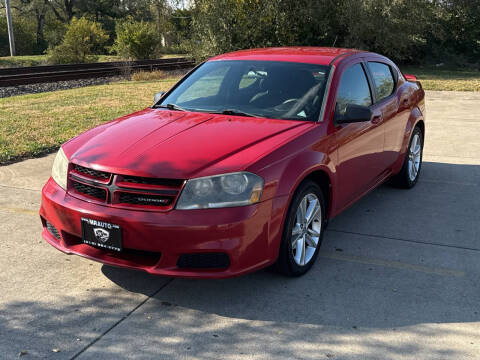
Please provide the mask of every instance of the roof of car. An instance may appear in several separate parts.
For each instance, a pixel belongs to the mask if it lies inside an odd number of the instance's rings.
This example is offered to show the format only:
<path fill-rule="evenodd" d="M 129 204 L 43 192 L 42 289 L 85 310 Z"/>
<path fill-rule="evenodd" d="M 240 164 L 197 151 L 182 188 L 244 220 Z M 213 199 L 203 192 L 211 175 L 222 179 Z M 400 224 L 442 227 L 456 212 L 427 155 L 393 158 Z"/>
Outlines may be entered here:
<path fill-rule="evenodd" d="M 209 59 L 212 61 L 221 60 L 253 60 L 276 61 L 282 61 L 308 63 L 324 65 L 330 65 L 334 59 L 364 51 L 353 49 L 322 47 L 278 47 L 276 48 L 264 48 L 243 50 L 222 54 Z"/>

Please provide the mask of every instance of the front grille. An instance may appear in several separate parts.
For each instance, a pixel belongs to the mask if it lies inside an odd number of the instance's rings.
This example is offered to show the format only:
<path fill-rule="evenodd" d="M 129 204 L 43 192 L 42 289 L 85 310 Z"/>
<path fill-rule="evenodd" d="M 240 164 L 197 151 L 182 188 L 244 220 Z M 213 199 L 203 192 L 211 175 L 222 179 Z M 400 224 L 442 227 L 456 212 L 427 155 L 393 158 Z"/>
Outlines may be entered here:
<path fill-rule="evenodd" d="M 77 172 L 90 178 L 105 180 L 108 180 L 110 177 L 110 173 L 105 172 L 92 169 L 88 168 L 75 164 L 73 169 Z"/>
<path fill-rule="evenodd" d="M 165 206 L 170 205 L 174 198 L 160 195 L 142 194 L 137 194 L 122 192 L 119 197 L 119 202 L 121 203 L 138 205 L 159 206 Z"/>
<path fill-rule="evenodd" d="M 126 208 L 124 207 L 142 208 L 148 211 L 165 211 L 172 208 L 183 186 L 184 180 L 176 179 L 154 178 L 115 174 L 96 170 L 84 167 L 76 164 L 72 164 L 69 176 L 68 191 L 73 195 L 81 198 L 85 197 L 90 201 L 95 200 L 116 207 Z"/>
<path fill-rule="evenodd" d="M 60 239 L 60 235 L 59 232 L 50 222 L 46 221 L 46 225 L 47 229 L 51 235 L 53 235 L 55 238 Z"/>
<path fill-rule="evenodd" d="M 176 265 L 180 268 L 228 268 L 230 265 L 230 261 L 228 255 L 225 253 L 195 253 L 191 254 L 182 254 L 179 258 Z"/>
<path fill-rule="evenodd" d="M 149 178 L 145 177 L 127 176 L 122 176 L 122 180 L 127 183 L 147 185 L 161 186 L 177 188 L 181 186 L 182 185 L 184 180 L 174 179 Z"/>
<path fill-rule="evenodd" d="M 76 181 L 72 181 L 73 186 L 76 192 L 98 199 L 100 199 L 106 201 L 107 195 L 107 193 L 105 189 L 100 188 L 84 184 Z"/>

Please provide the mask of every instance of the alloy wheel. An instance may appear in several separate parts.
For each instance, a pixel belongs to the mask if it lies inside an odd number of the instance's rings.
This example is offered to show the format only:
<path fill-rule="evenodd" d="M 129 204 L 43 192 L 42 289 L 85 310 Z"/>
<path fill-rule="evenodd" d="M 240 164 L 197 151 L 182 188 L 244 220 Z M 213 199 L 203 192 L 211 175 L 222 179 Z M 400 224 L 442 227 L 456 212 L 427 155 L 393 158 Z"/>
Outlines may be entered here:
<path fill-rule="evenodd" d="M 420 169 L 421 161 L 422 146 L 421 141 L 422 141 L 420 135 L 417 133 L 415 133 L 410 146 L 408 157 L 409 155 L 408 164 L 408 171 L 409 177 L 411 181 L 415 181 L 415 180 L 418 175 Z"/>
<path fill-rule="evenodd" d="M 322 224 L 322 210 L 320 202 L 317 196 L 313 193 L 309 193 L 303 197 L 297 209 L 295 223 L 292 230 L 291 243 L 292 255 L 297 265 L 304 266 L 310 262 L 314 255 L 319 242 Z"/>

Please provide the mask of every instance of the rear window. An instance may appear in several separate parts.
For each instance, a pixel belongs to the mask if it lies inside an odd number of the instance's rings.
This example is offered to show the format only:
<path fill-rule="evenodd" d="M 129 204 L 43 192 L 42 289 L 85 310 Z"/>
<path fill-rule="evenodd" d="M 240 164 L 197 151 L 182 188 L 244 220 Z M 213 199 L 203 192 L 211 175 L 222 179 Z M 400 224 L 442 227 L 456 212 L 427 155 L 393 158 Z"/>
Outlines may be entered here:
<path fill-rule="evenodd" d="M 368 62 L 369 69 L 374 81 L 376 98 L 377 102 L 391 95 L 393 92 L 395 86 L 395 82 L 392 73 L 391 68 L 387 65 L 383 63 L 375 62 Z"/>

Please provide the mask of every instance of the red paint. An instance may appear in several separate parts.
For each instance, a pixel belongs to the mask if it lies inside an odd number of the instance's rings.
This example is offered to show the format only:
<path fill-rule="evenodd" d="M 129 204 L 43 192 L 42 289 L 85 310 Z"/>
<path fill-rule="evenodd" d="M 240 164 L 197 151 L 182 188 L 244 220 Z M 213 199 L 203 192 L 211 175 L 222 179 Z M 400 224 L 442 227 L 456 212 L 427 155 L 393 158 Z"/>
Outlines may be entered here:
<path fill-rule="evenodd" d="M 253 60 L 276 61 L 283 61 L 307 63 L 322 65 L 328 65 L 338 57 L 349 54 L 360 53 L 360 50 L 337 48 L 313 47 L 281 47 L 277 48 L 255 49 L 246 50 L 242 50 L 225 54 L 219 55 L 209 60 Z"/>
<path fill-rule="evenodd" d="M 411 82 L 415 82 L 417 81 L 417 77 L 414 75 L 409 74 L 405 74 L 405 76 L 406 80 Z"/>
<path fill-rule="evenodd" d="M 264 60 L 330 64 L 335 66 L 325 104 L 324 117 L 318 122 L 279 120 L 148 109 L 126 116 L 83 133 L 62 146 L 71 163 L 115 174 L 162 178 L 185 179 L 237 171 L 248 171 L 263 177 L 265 184 L 260 204 L 245 207 L 197 210 L 174 210 L 174 203 L 160 210 L 149 208 L 107 205 L 96 200 L 79 197 L 73 191 L 65 192 L 51 178 L 43 188 L 40 215 L 62 232 L 62 238 L 58 241 L 44 228 L 43 235 L 48 242 L 65 253 L 81 255 L 104 263 L 140 269 L 159 275 L 194 277 L 230 277 L 256 270 L 276 262 L 284 220 L 290 199 L 299 183 L 314 172 L 324 172 L 331 182 L 328 216 L 332 218 L 401 168 L 412 129 L 420 121 L 424 121 L 424 93 L 420 85 L 403 76 L 391 61 L 381 55 L 345 49 L 311 48 L 276 48 L 241 51 L 217 56 L 211 60 Z M 372 106 L 373 112 L 382 116 L 374 121 L 336 126 L 332 122 L 339 82 L 343 71 L 353 64 L 370 60 L 384 62 L 400 73 L 396 88 L 390 97 Z M 124 248 L 162 254 L 160 258 L 139 257 L 133 254 L 113 255 L 81 243 L 81 216 L 117 224 L 122 227 Z M 180 253 L 226 252 L 232 264 L 225 270 L 191 270 L 178 268 L 176 264 Z"/>

